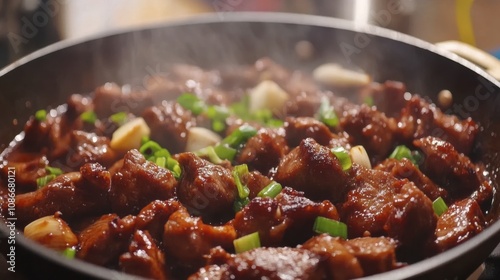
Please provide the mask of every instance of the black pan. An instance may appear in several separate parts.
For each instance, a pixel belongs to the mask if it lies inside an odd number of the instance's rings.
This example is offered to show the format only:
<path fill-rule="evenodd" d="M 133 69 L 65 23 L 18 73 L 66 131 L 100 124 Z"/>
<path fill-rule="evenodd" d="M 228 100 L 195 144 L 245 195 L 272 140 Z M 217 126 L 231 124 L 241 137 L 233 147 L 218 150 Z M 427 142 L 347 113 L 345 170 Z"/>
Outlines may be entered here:
<path fill-rule="evenodd" d="M 287 66 L 306 70 L 325 62 L 336 62 L 348 67 L 363 69 L 378 81 L 389 79 L 403 81 L 407 84 L 409 91 L 427 96 L 434 100 L 440 90 L 447 89 L 454 93 L 454 106 L 450 112 L 463 117 L 471 116 L 485 128 L 478 138 L 477 153 L 493 175 L 496 191 L 490 218 L 497 220 L 499 216 L 500 120 L 500 84 L 479 68 L 456 56 L 439 50 L 433 45 L 405 35 L 384 29 L 372 27 L 357 28 L 349 22 L 323 17 L 283 14 L 219 13 L 146 28 L 129 30 L 80 41 L 61 42 L 34 53 L 0 71 L 0 143 L 8 144 L 22 128 L 29 115 L 38 109 L 63 103 L 71 93 L 88 93 L 97 86 L 109 81 L 141 85 L 143 77 L 161 73 L 170 63 L 181 62 L 213 67 L 230 64 L 252 63 L 261 56 L 268 56 Z M 368 279 L 395 279 L 410 278 L 433 279 L 462 279 L 474 271 L 487 257 L 500 241 L 500 222 L 496 222 L 480 234 L 469 241 L 446 252 L 401 269 L 374 276 Z M 55 273 L 69 275 L 74 278 L 128 279 L 119 273 L 79 261 L 69 261 L 19 235 L 16 239 L 16 266 L 37 278 L 54 278 Z M 295 53 L 294 44 L 301 40 L 310 40 L 316 49 L 314 58 L 306 62 L 299 60 Z M 9 233 L 4 225 L 0 223 L 0 230 L 5 234 Z"/>

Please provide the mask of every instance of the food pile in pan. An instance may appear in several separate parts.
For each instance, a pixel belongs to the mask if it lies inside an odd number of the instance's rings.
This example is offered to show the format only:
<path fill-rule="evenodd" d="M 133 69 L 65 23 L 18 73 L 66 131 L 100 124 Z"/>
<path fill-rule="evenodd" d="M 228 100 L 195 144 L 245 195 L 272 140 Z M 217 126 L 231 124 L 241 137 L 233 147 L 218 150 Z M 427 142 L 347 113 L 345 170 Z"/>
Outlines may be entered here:
<path fill-rule="evenodd" d="M 493 191 L 485 166 L 473 159 L 474 142 L 480 128 L 474 121 L 446 114 L 429 100 L 407 90 L 401 81 L 374 82 L 365 74 L 351 71 L 334 64 L 324 64 L 311 73 L 288 69 L 264 57 L 253 65 L 224 67 L 209 71 L 192 65 L 173 65 L 167 74 L 150 77 L 142 90 L 110 83 L 97 87 L 90 95 L 72 94 L 63 106 L 48 110 L 40 109 L 28 120 L 16 145 L 4 151 L 2 157 L 0 200 L 4 218 L 8 207 L 8 168 L 16 169 L 16 204 L 17 226 L 26 236 L 64 255 L 128 273 L 156 279 L 281 279 L 349 279 L 389 271 L 443 252 L 479 234 L 488 224 L 486 217 L 491 203 Z"/>

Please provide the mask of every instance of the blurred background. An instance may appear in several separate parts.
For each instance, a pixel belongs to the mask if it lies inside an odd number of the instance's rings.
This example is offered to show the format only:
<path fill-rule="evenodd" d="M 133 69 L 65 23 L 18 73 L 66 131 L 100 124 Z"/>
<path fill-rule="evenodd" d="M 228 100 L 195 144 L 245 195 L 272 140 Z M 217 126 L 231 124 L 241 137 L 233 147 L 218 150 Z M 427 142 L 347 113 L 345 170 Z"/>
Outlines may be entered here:
<path fill-rule="evenodd" d="M 146 24 L 161 22 L 201 13 L 217 13 L 222 20 L 225 13 L 237 11 L 278 11 L 309 14 L 316 14 L 353 20 L 360 24 L 372 24 L 403 32 L 431 42 L 437 42 L 451 39 L 464 41 L 492 53 L 500 49 L 500 37 L 496 29 L 500 24 L 500 19 L 497 15 L 500 10 L 500 1 L 496 0 L 362 0 L 319 0 L 315 1 L 291 0 L 117 0 L 0 0 L 0 68 L 13 61 L 39 48 L 63 39 L 79 38 L 112 30 Z M 397 6 L 397 14 L 393 11 Z"/>

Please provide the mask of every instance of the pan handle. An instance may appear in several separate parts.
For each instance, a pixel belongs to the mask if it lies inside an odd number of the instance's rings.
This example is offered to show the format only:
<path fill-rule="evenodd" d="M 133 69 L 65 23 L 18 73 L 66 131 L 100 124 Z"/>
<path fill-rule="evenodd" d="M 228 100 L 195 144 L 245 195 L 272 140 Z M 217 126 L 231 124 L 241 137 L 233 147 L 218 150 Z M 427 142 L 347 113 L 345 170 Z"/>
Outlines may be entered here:
<path fill-rule="evenodd" d="M 482 68 L 494 77 L 495 79 L 500 80 L 500 60 L 486 52 L 470 45 L 462 42 L 456 41 L 450 40 L 452 41 L 445 41 L 436 43 L 437 46 L 446 50 L 454 53 L 468 60 Z"/>

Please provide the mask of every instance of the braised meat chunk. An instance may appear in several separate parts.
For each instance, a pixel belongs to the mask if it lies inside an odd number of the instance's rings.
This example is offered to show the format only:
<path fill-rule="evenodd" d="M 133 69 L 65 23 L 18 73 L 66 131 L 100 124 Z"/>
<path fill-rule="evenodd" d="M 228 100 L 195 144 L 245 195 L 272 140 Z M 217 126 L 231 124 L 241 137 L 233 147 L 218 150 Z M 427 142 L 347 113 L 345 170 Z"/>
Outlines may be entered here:
<path fill-rule="evenodd" d="M 125 155 L 122 168 L 118 172 L 114 174 L 111 187 L 109 193 L 109 200 L 113 211 L 121 215 L 132 214 L 137 214 L 141 208 L 145 206 L 153 200 L 166 200 L 175 196 L 176 191 L 177 181 L 172 173 L 168 170 L 146 160 L 143 155 L 136 150 L 131 150 Z"/>

